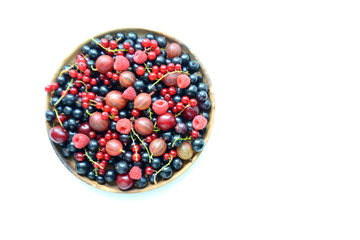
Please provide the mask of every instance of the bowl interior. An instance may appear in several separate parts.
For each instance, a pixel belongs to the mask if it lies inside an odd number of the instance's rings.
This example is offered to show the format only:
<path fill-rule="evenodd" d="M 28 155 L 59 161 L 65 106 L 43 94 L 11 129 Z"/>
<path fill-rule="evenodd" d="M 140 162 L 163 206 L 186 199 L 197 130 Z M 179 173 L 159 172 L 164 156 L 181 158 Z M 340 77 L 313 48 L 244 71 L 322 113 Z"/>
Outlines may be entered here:
<path fill-rule="evenodd" d="M 75 161 L 70 158 L 66 158 L 62 156 L 60 147 L 50 140 L 52 146 L 58 157 L 68 170 L 81 180 L 86 183 L 96 188 L 111 192 L 122 193 L 134 193 L 148 191 L 162 186 L 170 182 L 178 177 L 190 167 L 197 159 L 202 152 L 195 153 L 190 161 L 184 161 L 184 166 L 169 179 L 160 181 L 156 184 L 148 184 L 148 186 L 142 189 L 133 189 L 125 191 L 120 190 L 115 183 L 112 184 L 106 183 L 102 185 L 96 182 L 78 174 L 75 169 Z M 213 89 L 207 73 L 201 62 L 187 46 L 177 39 L 161 32 L 138 28 L 126 28 L 122 29 L 116 29 L 98 34 L 93 38 L 101 37 L 108 33 L 113 34 L 120 32 L 126 33 L 131 32 L 137 33 L 139 37 L 143 37 L 150 32 L 156 36 L 160 35 L 166 37 L 168 42 L 177 42 L 182 48 L 183 52 L 188 53 L 191 57 L 191 59 L 195 59 L 200 62 L 200 67 L 199 71 L 201 71 L 203 75 L 203 81 L 209 86 L 209 92 L 208 92 L 211 103 L 211 108 L 209 112 L 209 120 L 206 132 L 203 137 L 206 142 L 208 141 L 211 131 L 213 125 L 215 105 Z M 75 62 L 76 55 L 80 53 L 83 45 L 89 43 L 90 39 L 89 38 L 73 50 L 63 61 L 54 75 L 52 81 L 56 80 L 60 73 L 61 69 L 64 65 L 69 65 Z M 48 95 L 46 101 L 46 109 L 50 109 L 50 95 Z M 46 120 L 46 127 L 48 133 L 51 127 L 50 124 Z"/>

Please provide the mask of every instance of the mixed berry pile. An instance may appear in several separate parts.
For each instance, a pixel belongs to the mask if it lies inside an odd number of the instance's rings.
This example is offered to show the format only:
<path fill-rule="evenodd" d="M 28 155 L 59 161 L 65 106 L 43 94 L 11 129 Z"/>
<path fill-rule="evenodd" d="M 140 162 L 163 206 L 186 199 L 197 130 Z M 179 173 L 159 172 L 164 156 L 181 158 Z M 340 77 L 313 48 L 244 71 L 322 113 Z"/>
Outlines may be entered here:
<path fill-rule="evenodd" d="M 172 177 L 174 173 L 182 168 L 185 161 L 190 161 L 195 153 L 203 150 L 205 143 L 203 136 L 206 131 L 211 103 L 208 94 L 208 86 L 204 83 L 199 62 L 183 51 L 178 43 L 170 42 L 164 37 L 149 33 L 142 37 L 133 32 L 126 33 L 119 32 L 115 34 L 107 34 L 101 38 L 91 39 L 88 44 L 84 45 L 76 57 L 73 64 L 64 66 L 55 81 L 44 88 L 50 96 L 50 106 L 45 115 L 50 125 L 49 138 L 55 143 L 63 156 L 74 161 L 77 173 L 101 184 L 117 184 L 120 190 L 145 187 L 149 184 L 154 184 Z"/>

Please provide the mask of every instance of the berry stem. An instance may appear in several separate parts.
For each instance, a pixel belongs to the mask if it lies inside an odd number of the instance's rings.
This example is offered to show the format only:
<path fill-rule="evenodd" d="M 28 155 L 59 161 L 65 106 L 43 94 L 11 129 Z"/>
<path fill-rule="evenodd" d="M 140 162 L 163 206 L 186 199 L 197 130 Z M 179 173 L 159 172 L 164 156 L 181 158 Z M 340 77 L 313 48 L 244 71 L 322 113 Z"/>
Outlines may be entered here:
<path fill-rule="evenodd" d="M 56 117 L 60 125 L 63 126 L 63 125 L 59 117 L 58 111 L 57 111 L 55 107 L 53 109 L 56 115 Z"/>
<path fill-rule="evenodd" d="M 91 163 L 96 164 L 99 168 L 104 169 L 100 164 L 92 159 L 91 158 L 88 154 L 86 150 L 85 151 L 85 155 Z"/>
<path fill-rule="evenodd" d="M 132 127 L 131 129 L 131 132 L 136 136 L 143 146 L 147 152 L 149 156 L 149 164 L 150 162 L 151 164 L 152 156 L 149 151 L 149 150 L 143 141 L 140 137 L 135 131 Z"/>
<path fill-rule="evenodd" d="M 60 103 L 60 102 L 67 94 L 67 93 L 72 85 L 73 81 L 73 79 L 71 79 L 71 80 L 63 94 L 61 96 L 58 100 L 54 105 L 55 106 Z"/>
<path fill-rule="evenodd" d="M 83 84 L 85 88 L 85 92 L 89 92 L 88 91 L 86 83 L 80 80 L 78 80 L 79 82 Z"/>
<path fill-rule="evenodd" d="M 106 48 L 100 44 L 101 43 L 96 42 L 94 38 L 91 38 L 92 42 L 93 41 L 98 45 L 105 50 L 109 52 L 115 52 L 113 53 L 120 51 L 128 51 L 125 49 L 114 49 Z"/>
<path fill-rule="evenodd" d="M 152 88 L 163 79 L 167 76 L 174 73 L 181 73 L 189 75 L 189 72 L 179 71 L 171 71 L 173 72 L 169 72 L 165 74 L 157 80 L 151 85 L 151 89 Z"/>
<path fill-rule="evenodd" d="M 149 67 L 145 62 L 144 64 L 145 68 L 148 73 L 151 73 L 151 68 L 149 68 Z"/>
<path fill-rule="evenodd" d="M 154 178 L 154 183 L 157 184 L 156 178 L 158 173 L 159 173 L 165 168 L 170 165 L 173 159 L 173 158 L 170 154 L 169 162 L 165 165 L 159 170 L 155 173 Z"/>
<path fill-rule="evenodd" d="M 190 106 L 190 104 L 187 104 L 182 110 L 175 115 L 175 117 L 177 117 L 182 114 L 182 113 L 186 108 Z"/>
<path fill-rule="evenodd" d="M 190 140 L 193 138 L 190 136 L 183 138 L 180 137 L 176 138 L 172 144 L 172 147 L 174 147 L 176 142 L 180 140 L 187 141 L 185 140 Z"/>

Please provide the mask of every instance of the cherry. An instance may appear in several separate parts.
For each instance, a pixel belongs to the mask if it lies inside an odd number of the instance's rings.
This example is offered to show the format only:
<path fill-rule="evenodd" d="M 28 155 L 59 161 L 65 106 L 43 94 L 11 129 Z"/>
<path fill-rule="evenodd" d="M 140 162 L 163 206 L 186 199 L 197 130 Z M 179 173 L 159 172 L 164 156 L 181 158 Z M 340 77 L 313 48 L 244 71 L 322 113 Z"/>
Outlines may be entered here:
<path fill-rule="evenodd" d="M 58 125 L 50 129 L 49 134 L 50 139 L 54 142 L 60 144 L 58 143 L 63 143 L 67 141 L 69 135 L 67 131 L 64 127 Z"/>
<path fill-rule="evenodd" d="M 120 190 L 126 190 L 130 189 L 133 185 L 134 184 L 134 180 L 130 178 L 128 174 L 119 174 L 116 179 L 116 182 Z"/>
<path fill-rule="evenodd" d="M 159 128 L 163 131 L 167 131 L 175 127 L 176 123 L 176 121 L 175 116 L 171 113 L 166 113 L 159 116 L 158 117 L 156 121 Z"/>

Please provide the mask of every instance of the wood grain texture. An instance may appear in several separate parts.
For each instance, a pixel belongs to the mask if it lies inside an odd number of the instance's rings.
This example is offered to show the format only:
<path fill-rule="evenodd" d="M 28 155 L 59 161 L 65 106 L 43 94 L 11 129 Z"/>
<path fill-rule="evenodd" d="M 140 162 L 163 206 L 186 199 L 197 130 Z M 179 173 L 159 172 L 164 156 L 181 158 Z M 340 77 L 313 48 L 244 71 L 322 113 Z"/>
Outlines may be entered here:
<path fill-rule="evenodd" d="M 197 160 L 201 153 L 195 153 L 190 161 L 184 161 L 183 167 L 173 175 L 170 179 L 161 181 L 154 185 L 149 183 L 147 187 L 140 189 L 135 188 L 127 191 L 122 191 L 117 187 L 116 183 L 112 184 L 107 183 L 103 185 L 98 184 L 96 181 L 91 180 L 86 177 L 77 174 L 75 168 L 75 161 L 71 158 L 66 158 L 62 156 L 60 147 L 58 146 L 49 139 L 58 157 L 68 170 L 85 183 L 102 190 L 117 193 L 135 193 L 148 191 L 162 186 L 172 181 L 178 177 L 183 173 Z M 203 75 L 203 81 L 209 86 L 209 92 L 208 92 L 211 103 L 211 109 L 209 113 L 209 119 L 206 133 L 203 136 L 205 141 L 207 142 L 210 136 L 214 121 L 215 103 L 213 88 L 206 70 L 194 53 L 187 46 L 177 39 L 164 33 L 146 29 L 138 28 L 125 28 L 121 29 L 116 29 L 101 33 L 92 37 L 94 38 L 101 37 L 108 33 L 113 34 L 120 32 L 126 33 L 131 32 L 136 32 L 140 38 L 151 32 L 155 35 L 161 35 L 166 37 L 169 43 L 175 42 L 179 43 L 182 48 L 183 52 L 188 53 L 191 57 L 191 59 L 196 59 L 200 64 L 200 70 Z M 59 75 L 61 68 L 65 65 L 74 64 L 76 55 L 81 52 L 82 46 L 90 42 L 90 37 L 73 50 L 62 62 L 53 77 L 51 82 L 54 82 Z M 48 95 L 46 99 L 46 109 L 50 109 L 50 96 Z M 50 124 L 46 120 L 46 128 L 48 133 L 51 127 Z M 206 145 L 204 150 L 206 152 Z"/>

